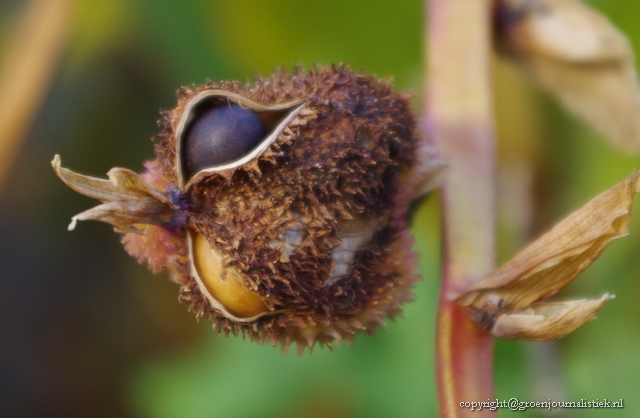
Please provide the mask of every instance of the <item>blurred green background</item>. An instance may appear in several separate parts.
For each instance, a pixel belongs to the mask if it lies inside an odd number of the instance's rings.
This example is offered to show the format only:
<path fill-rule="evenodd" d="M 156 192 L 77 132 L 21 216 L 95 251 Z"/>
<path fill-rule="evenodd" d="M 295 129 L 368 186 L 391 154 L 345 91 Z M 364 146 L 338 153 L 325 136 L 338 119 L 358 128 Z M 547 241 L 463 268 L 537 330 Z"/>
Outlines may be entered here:
<path fill-rule="evenodd" d="M 386 78 L 393 77 L 397 89 L 415 92 L 414 109 L 420 112 L 423 89 L 423 5 L 417 0 L 386 2 L 328 0 L 319 3 L 288 0 L 188 1 L 114 0 L 74 2 L 68 34 L 51 82 L 0 191 L 0 417 L 368 417 L 437 417 L 433 348 L 439 269 L 439 219 L 437 196 L 420 206 L 414 224 L 423 280 L 415 288 L 416 300 L 406 306 L 405 315 L 373 337 L 359 336 L 353 348 L 319 349 L 301 356 L 212 333 L 206 320 L 198 324 L 185 305 L 177 304 L 177 289 L 164 274 L 153 275 L 124 252 L 118 238 L 106 224 L 82 223 L 72 234 L 65 230 L 71 216 L 90 207 L 93 202 L 70 191 L 55 176 L 48 162 L 60 152 L 65 166 L 84 173 L 103 176 L 114 165 L 141 171 L 143 161 L 154 158 L 151 138 L 157 131 L 158 111 L 175 106 L 175 90 L 181 85 L 203 83 L 207 78 L 248 81 L 281 65 L 347 62 Z M 624 410 L 559 410 L 552 416 L 637 417 L 640 413 L 640 283 L 640 220 L 633 220 L 630 237 L 614 243 L 593 266 L 563 292 L 563 297 L 598 296 L 606 291 L 619 295 L 601 311 L 599 319 L 557 343 L 497 342 L 495 372 L 498 397 L 537 400 L 624 399 Z M 529 239 L 600 192 L 626 177 L 640 161 L 610 148 L 603 139 L 500 63 L 495 64 L 496 119 L 500 154 L 500 262 L 514 254 Z M 630 37 L 636 51 L 640 43 L 640 7 L 635 0 L 592 1 Z M 0 55 L 4 57 L 9 42 L 26 2 L 5 0 L 0 3 Z M 517 416 L 547 416 L 544 411 L 530 410 Z"/>

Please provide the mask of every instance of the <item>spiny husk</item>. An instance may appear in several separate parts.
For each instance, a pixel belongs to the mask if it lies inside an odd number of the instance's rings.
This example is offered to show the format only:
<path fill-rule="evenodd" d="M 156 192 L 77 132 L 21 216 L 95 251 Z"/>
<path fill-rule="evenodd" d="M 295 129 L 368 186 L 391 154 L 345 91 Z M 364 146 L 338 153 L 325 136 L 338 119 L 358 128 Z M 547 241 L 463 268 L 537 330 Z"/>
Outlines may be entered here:
<path fill-rule="evenodd" d="M 178 263 L 176 270 L 182 286 L 181 296 L 199 316 L 210 317 L 215 330 L 234 334 L 241 333 L 256 341 L 281 342 L 285 348 L 294 341 L 302 347 L 311 347 L 314 341 L 326 344 L 351 338 L 360 328 L 372 333 L 385 316 L 399 314 L 398 305 L 411 297 L 409 289 L 416 278 L 408 244 L 402 251 L 395 250 L 406 227 L 406 201 L 398 201 L 405 180 L 414 162 L 417 139 L 407 97 L 394 93 L 390 85 L 367 75 L 353 73 L 348 67 L 330 67 L 303 72 L 299 67 L 291 74 L 280 71 L 269 78 L 259 80 L 252 86 L 242 86 L 236 82 L 209 82 L 203 86 L 186 88 L 178 91 L 179 103 L 174 111 L 165 113 L 156 149 L 164 178 L 177 182 L 175 131 L 185 107 L 192 97 L 208 89 L 228 91 L 266 105 L 305 100 L 302 109 L 282 131 L 273 145 L 250 164 L 199 178 L 184 189 L 183 199 L 188 209 L 188 226 L 208 238 L 227 264 L 243 274 L 249 287 L 273 303 L 272 309 L 286 312 L 262 317 L 249 324 L 232 321 L 210 306 L 197 288 L 187 263 Z M 385 221 L 375 233 L 373 240 L 358 251 L 349 274 L 328 287 L 325 283 L 331 270 L 331 250 L 341 242 L 337 224 L 365 214 Z M 277 240 L 289 228 L 300 223 L 305 218 L 306 238 L 286 262 L 281 262 L 281 252 L 267 245 L 268 240 Z"/>
<path fill-rule="evenodd" d="M 411 298 L 411 287 L 417 279 L 410 235 L 407 230 L 407 212 L 410 201 L 438 178 L 444 168 L 418 136 L 406 96 L 394 93 L 390 84 L 365 74 L 353 72 L 345 66 L 280 71 L 249 86 L 234 82 L 209 82 L 199 87 L 185 87 L 178 91 L 178 106 L 162 115 L 163 132 L 156 137 L 156 161 L 149 163 L 140 178 L 170 202 L 176 223 L 136 226 L 136 234 L 124 235 L 126 249 L 140 260 L 145 258 L 153 270 L 170 269 L 173 280 L 181 286 L 180 295 L 197 317 L 209 317 L 215 330 L 229 334 L 241 334 L 255 341 L 281 345 L 286 350 L 295 341 L 300 351 L 316 342 L 329 346 L 343 340 L 350 342 L 357 331 L 373 332 L 386 318 L 401 314 L 400 305 Z M 250 103 L 265 109 L 286 109 L 283 121 L 271 132 L 270 143 L 241 164 L 202 170 L 190 178 L 182 178 L 178 152 L 183 130 L 196 101 L 210 94 L 239 104 Z M 186 230 L 204 237 L 220 259 L 224 270 L 232 270 L 243 286 L 264 300 L 268 313 L 239 320 L 213 304 L 198 283 Z M 333 269 L 336 248 L 342 267 Z M 414 170 L 418 154 L 422 157 L 421 170 Z M 283 243 L 289 237 L 296 237 L 297 243 Z M 343 252 L 354 251 L 353 258 Z"/>

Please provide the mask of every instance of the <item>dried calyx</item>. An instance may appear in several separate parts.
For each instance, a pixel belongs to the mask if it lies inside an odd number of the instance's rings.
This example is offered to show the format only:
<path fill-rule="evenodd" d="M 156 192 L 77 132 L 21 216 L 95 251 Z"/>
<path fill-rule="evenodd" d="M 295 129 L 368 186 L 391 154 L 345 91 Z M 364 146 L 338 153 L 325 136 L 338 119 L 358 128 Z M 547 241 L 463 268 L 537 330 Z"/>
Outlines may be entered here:
<path fill-rule="evenodd" d="M 68 229 L 74 230 L 78 221 L 95 220 L 111 224 L 120 232 L 127 232 L 142 233 L 136 226 L 142 224 L 158 225 L 171 229 L 183 224 L 183 220 L 179 211 L 176 192 L 170 189 L 164 192 L 147 182 L 138 174 L 130 170 L 122 168 L 112 168 L 108 174 L 109 180 L 101 179 L 76 173 L 61 166 L 61 158 L 56 154 L 52 163 L 55 172 L 61 180 L 71 188 L 81 194 L 102 201 L 102 204 L 73 217 Z"/>
<path fill-rule="evenodd" d="M 416 133 L 406 97 L 394 93 L 389 85 L 367 75 L 354 73 L 344 66 L 289 73 L 280 72 L 249 87 L 234 82 L 214 83 L 178 91 L 178 107 L 164 115 L 156 149 L 157 158 L 141 176 L 124 169 L 112 169 L 109 181 L 83 176 L 61 168 L 57 156 L 53 166 L 64 182 L 79 192 L 102 201 L 102 205 L 74 217 L 74 221 L 92 219 L 109 223 L 125 233 L 125 249 L 155 270 L 170 269 L 173 280 L 181 285 L 181 296 L 199 316 L 208 316 L 218 332 L 247 334 L 253 341 L 281 342 L 284 348 L 297 341 L 299 350 L 319 342 L 327 345 L 344 340 L 350 341 L 358 329 L 372 333 L 385 317 L 400 314 L 399 304 L 411 298 L 410 288 L 416 279 L 406 222 L 408 203 L 435 183 L 444 168 Z"/>
<path fill-rule="evenodd" d="M 457 303 L 467 309 L 471 317 L 497 337 L 509 339 L 515 338 L 545 341 L 562 337 L 573 331 L 594 318 L 596 313 L 614 296 L 606 294 L 597 299 L 588 299 L 559 302 L 550 302 L 543 300 L 553 295 L 566 286 L 588 267 L 607 247 L 614 240 L 627 235 L 633 197 L 640 189 L 640 172 L 635 172 L 625 180 L 597 196 L 528 246 L 501 267 L 484 277 L 470 289 L 457 298 Z"/>

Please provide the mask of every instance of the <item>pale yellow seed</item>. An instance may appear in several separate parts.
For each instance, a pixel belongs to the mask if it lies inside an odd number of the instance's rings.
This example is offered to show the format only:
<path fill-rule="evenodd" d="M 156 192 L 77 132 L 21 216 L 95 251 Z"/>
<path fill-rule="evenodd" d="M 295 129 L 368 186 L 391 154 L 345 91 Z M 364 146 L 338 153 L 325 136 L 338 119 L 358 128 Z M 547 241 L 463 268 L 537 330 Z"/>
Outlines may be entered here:
<path fill-rule="evenodd" d="M 211 247 L 206 238 L 199 234 L 194 234 L 193 249 L 194 264 L 198 274 L 202 282 L 213 298 L 223 305 L 228 312 L 238 317 L 252 317 L 258 315 L 267 311 L 268 309 L 261 297 L 251 290 L 243 286 L 240 275 L 232 269 L 228 269 L 225 280 L 221 279 L 223 268 L 221 258 Z"/>

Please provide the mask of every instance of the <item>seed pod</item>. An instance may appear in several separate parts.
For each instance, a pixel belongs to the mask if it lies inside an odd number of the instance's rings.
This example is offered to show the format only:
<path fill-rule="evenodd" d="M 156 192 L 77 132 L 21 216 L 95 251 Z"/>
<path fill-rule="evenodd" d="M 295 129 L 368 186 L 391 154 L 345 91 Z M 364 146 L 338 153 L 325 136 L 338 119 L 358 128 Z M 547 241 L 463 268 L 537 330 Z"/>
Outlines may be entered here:
<path fill-rule="evenodd" d="M 393 92 L 389 84 L 341 66 L 288 73 L 281 71 L 250 86 L 241 86 L 236 82 L 211 83 L 178 91 L 178 106 L 162 118 L 163 132 L 157 136 L 157 160 L 147 164 L 147 171 L 139 176 L 127 170 L 126 182 L 113 177 L 123 169 L 110 172 L 111 181 L 92 179 L 61 168 L 58 156 L 53 162 L 57 173 L 73 189 L 101 200 L 103 204 L 73 218 L 107 221 L 126 233 L 123 239 L 127 250 L 154 270 L 168 269 L 181 288 L 180 294 L 197 316 L 210 318 L 216 331 L 247 335 L 253 340 L 287 347 L 297 341 L 299 352 L 317 341 L 327 345 L 344 340 L 350 341 L 358 329 L 372 333 L 385 317 L 400 314 L 399 305 L 411 298 L 410 288 L 417 278 L 406 221 L 408 205 L 441 170 L 442 165 L 432 158 L 423 157 L 420 170 L 416 170 L 418 155 L 429 155 L 418 138 L 406 97 Z"/>

